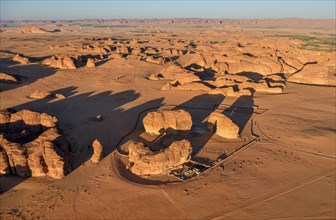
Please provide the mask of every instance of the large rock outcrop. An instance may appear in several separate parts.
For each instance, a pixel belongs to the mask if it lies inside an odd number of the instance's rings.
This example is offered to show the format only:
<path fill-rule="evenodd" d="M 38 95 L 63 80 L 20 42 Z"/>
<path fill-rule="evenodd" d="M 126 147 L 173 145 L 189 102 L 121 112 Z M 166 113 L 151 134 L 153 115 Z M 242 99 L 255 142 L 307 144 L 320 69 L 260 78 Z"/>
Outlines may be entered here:
<path fill-rule="evenodd" d="M 192 119 L 190 113 L 184 110 L 160 110 L 156 112 L 150 112 L 144 117 L 143 122 L 144 127 L 146 132 L 154 133 L 157 134 L 161 134 L 166 132 L 169 133 L 175 133 L 178 131 L 187 131 L 191 129 L 192 125 Z"/>
<path fill-rule="evenodd" d="M 216 134 L 224 138 L 231 139 L 235 139 L 239 137 L 239 127 L 230 119 L 226 116 L 223 114 L 217 112 L 213 112 L 209 117 L 208 122 L 208 129 L 213 130 L 215 127 L 216 133 Z"/>
<path fill-rule="evenodd" d="M 307 65 L 301 70 L 289 77 L 288 81 L 299 83 L 308 84 L 325 85 L 329 85 L 336 86 L 336 67 L 334 66 L 329 66 L 318 64 L 310 64 L 312 65 Z"/>
<path fill-rule="evenodd" d="M 31 176 L 43 176 L 47 175 L 53 178 L 58 179 L 62 178 L 69 170 L 69 163 L 67 159 L 67 155 L 69 152 L 69 146 L 67 140 L 61 134 L 56 126 L 57 118 L 45 113 L 41 113 L 28 110 L 22 110 L 15 113 L 11 113 L 7 111 L 0 111 L 0 160 L 1 158 L 0 174 L 12 174 L 24 177 Z"/>
<path fill-rule="evenodd" d="M 175 80 L 180 81 L 178 82 L 182 84 L 186 83 L 198 81 L 201 81 L 201 79 L 192 72 L 190 71 L 185 70 L 184 68 L 180 66 L 176 63 L 173 63 L 166 66 L 158 73 L 150 75 L 149 79 L 152 80 Z"/>
<path fill-rule="evenodd" d="M 75 69 L 77 68 L 76 63 L 76 58 L 68 56 L 69 55 L 65 55 L 63 56 L 53 56 L 44 60 L 42 63 L 44 65 L 45 65 L 61 69 Z"/>
<path fill-rule="evenodd" d="M 180 166 L 186 162 L 189 161 L 192 150 L 192 147 L 189 141 L 184 140 L 174 142 L 167 148 L 163 151 L 156 153 L 152 151 L 141 142 L 139 143 L 134 143 L 130 144 L 128 148 L 129 152 L 129 160 L 134 164 L 130 167 L 130 171 L 138 175 L 156 175 L 165 173 L 171 170 Z"/>

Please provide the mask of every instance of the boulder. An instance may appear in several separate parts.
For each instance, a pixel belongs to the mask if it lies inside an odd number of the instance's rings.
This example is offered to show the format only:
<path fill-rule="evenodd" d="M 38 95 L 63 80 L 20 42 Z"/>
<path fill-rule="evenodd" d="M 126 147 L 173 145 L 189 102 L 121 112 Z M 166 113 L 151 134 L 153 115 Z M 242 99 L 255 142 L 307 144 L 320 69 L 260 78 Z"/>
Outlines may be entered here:
<path fill-rule="evenodd" d="M 20 81 L 15 77 L 11 75 L 6 73 L 0 72 L 0 82 L 9 83 L 16 83 Z"/>
<path fill-rule="evenodd" d="M 12 60 L 18 62 L 22 64 L 28 64 L 30 63 L 29 59 L 19 54 L 16 54 L 13 58 Z"/>
<path fill-rule="evenodd" d="M 36 99 L 43 99 L 51 96 L 52 94 L 51 92 L 47 91 L 35 90 L 37 91 L 34 91 L 30 96 L 29 94 L 29 98 Z"/>
<path fill-rule="evenodd" d="M 103 157 L 103 146 L 99 140 L 97 139 L 95 139 L 92 145 L 93 149 L 93 154 L 91 158 L 91 161 L 94 163 L 98 163 Z"/>
<path fill-rule="evenodd" d="M 130 167 L 131 172 L 138 175 L 157 175 L 165 173 L 175 168 L 179 167 L 183 164 L 189 161 L 192 150 L 192 147 L 190 142 L 186 140 L 182 140 L 173 142 L 170 146 L 163 151 L 157 152 L 152 151 L 141 142 L 139 143 L 134 143 L 130 144 L 128 148 L 129 154 L 129 161 L 134 164 Z"/>
<path fill-rule="evenodd" d="M 216 112 L 212 112 L 214 113 L 211 113 L 208 119 L 208 129 L 210 130 L 214 130 L 215 128 L 215 133 L 219 136 L 229 139 L 237 139 L 239 136 L 239 127 L 230 119 L 226 116 L 223 114 Z"/>
<path fill-rule="evenodd" d="M 59 99 L 65 99 L 66 97 L 62 94 L 58 93 L 52 94 L 55 95 L 53 96 Z"/>
<path fill-rule="evenodd" d="M 93 59 L 89 58 L 87 60 L 86 67 L 93 68 L 95 67 L 95 63 L 94 63 Z"/>
<path fill-rule="evenodd" d="M 178 131 L 188 131 L 191 129 L 192 125 L 192 119 L 190 113 L 184 110 L 161 110 L 154 112 L 150 112 L 144 117 L 143 122 L 144 127 L 146 132 L 148 132 L 156 134 L 161 134 L 165 132 L 171 133 L 175 133 Z"/>

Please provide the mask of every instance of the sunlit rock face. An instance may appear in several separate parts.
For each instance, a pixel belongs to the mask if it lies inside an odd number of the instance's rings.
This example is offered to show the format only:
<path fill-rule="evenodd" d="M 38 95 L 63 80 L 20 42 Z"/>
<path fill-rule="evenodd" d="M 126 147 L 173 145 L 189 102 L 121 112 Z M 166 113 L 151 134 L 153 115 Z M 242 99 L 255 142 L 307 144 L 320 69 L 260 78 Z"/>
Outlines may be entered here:
<path fill-rule="evenodd" d="M 12 174 L 24 177 L 31 176 L 37 177 L 46 175 L 56 179 L 62 179 L 69 170 L 69 163 L 67 159 L 67 156 L 70 151 L 68 142 L 65 138 L 59 131 L 57 127 L 57 118 L 48 114 L 36 112 L 28 110 L 22 110 L 15 113 L 13 113 L 6 111 L 0 111 L 0 160 L 1 158 L 0 174 Z"/>
<path fill-rule="evenodd" d="M 186 140 L 182 140 L 173 142 L 170 146 L 163 151 L 157 152 L 157 153 L 152 151 L 146 146 L 142 142 L 130 144 L 128 148 L 129 152 L 129 159 L 133 164 L 130 168 L 131 172 L 138 175 L 156 175 L 168 172 L 172 169 L 180 166 L 186 162 L 189 161 L 192 150 L 192 147 L 190 142 Z"/>

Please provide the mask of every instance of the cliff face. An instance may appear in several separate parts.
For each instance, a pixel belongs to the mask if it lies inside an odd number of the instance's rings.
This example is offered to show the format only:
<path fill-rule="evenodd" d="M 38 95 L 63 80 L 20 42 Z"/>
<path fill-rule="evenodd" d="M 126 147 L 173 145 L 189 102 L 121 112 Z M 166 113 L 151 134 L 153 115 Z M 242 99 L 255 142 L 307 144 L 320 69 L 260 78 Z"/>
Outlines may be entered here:
<path fill-rule="evenodd" d="M 61 134 L 56 126 L 57 118 L 49 115 L 45 113 L 41 113 L 28 110 L 22 110 L 15 113 L 11 113 L 6 111 L 0 111 L 0 157 L 1 163 L 0 170 L 0 174 L 12 174 L 24 177 L 25 176 L 34 176 L 34 177 L 47 175 L 53 178 L 60 179 L 69 171 L 69 163 L 67 159 L 67 155 L 69 152 L 69 146 L 67 140 Z"/>

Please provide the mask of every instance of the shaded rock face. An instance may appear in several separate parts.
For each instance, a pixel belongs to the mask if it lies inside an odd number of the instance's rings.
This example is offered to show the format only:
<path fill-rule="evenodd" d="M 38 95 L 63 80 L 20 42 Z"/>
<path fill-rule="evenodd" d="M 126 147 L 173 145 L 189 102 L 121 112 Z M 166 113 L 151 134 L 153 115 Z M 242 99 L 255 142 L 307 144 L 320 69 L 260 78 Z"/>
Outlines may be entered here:
<path fill-rule="evenodd" d="M 188 112 L 184 110 L 159 110 L 161 111 L 154 112 L 150 112 L 144 117 L 143 122 L 144 127 L 146 132 L 148 132 L 156 134 L 161 134 L 165 132 L 170 133 L 175 133 L 178 131 L 188 131 L 191 129 L 192 125 L 192 118 L 189 112 Z"/>
<path fill-rule="evenodd" d="M 103 157 L 103 146 L 99 140 L 97 139 L 95 139 L 92 145 L 93 149 L 93 154 L 91 158 L 91 161 L 94 163 L 98 163 Z"/>
<path fill-rule="evenodd" d="M 47 175 L 56 179 L 61 179 L 69 170 L 69 163 L 67 159 L 67 155 L 69 152 L 69 146 L 67 141 L 61 134 L 56 126 L 57 118 L 44 113 L 40 113 L 28 110 L 22 110 L 15 113 L 11 113 L 6 111 L 0 111 L 0 157 L 1 161 L 0 172 L 2 174 L 13 174 L 23 177 L 34 176 L 34 177 Z"/>
<path fill-rule="evenodd" d="M 18 63 L 25 64 L 29 64 L 30 63 L 29 59 L 19 54 L 17 54 L 13 57 L 13 61 L 20 62 Z"/>
<path fill-rule="evenodd" d="M 53 56 L 44 60 L 42 63 L 44 65 L 45 65 L 57 68 L 64 69 L 75 69 L 77 68 L 76 63 L 77 59 L 76 58 L 65 55 L 66 56 Z"/>
<path fill-rule="evenodd" d="M 216 130 L 216 134 L 224 138 L 231 139 L 235 139 L 239 137 L 239 127 L 226 116 L 224 114 L 216 113 L 218 112 L 214 112 L 209 116 L 208 123 L 208 129 L 213 130 L 215 129 Z"/>
<path fill-rule="evenodd" d="M 141 175 L 156 175 L 165 173 L 171 170 L 180 166 L 186 162 L 189 161 L 192 150 L 192 147 L 189 141 L 184 140 L 174 142 L 167 148 L 163 151 L 156 153 L 152 151 L 141 142 L 137 143 L 133 143 L 129 145 L 129 159 L 133 164 L 130 169 L 134 174 Z"/>

